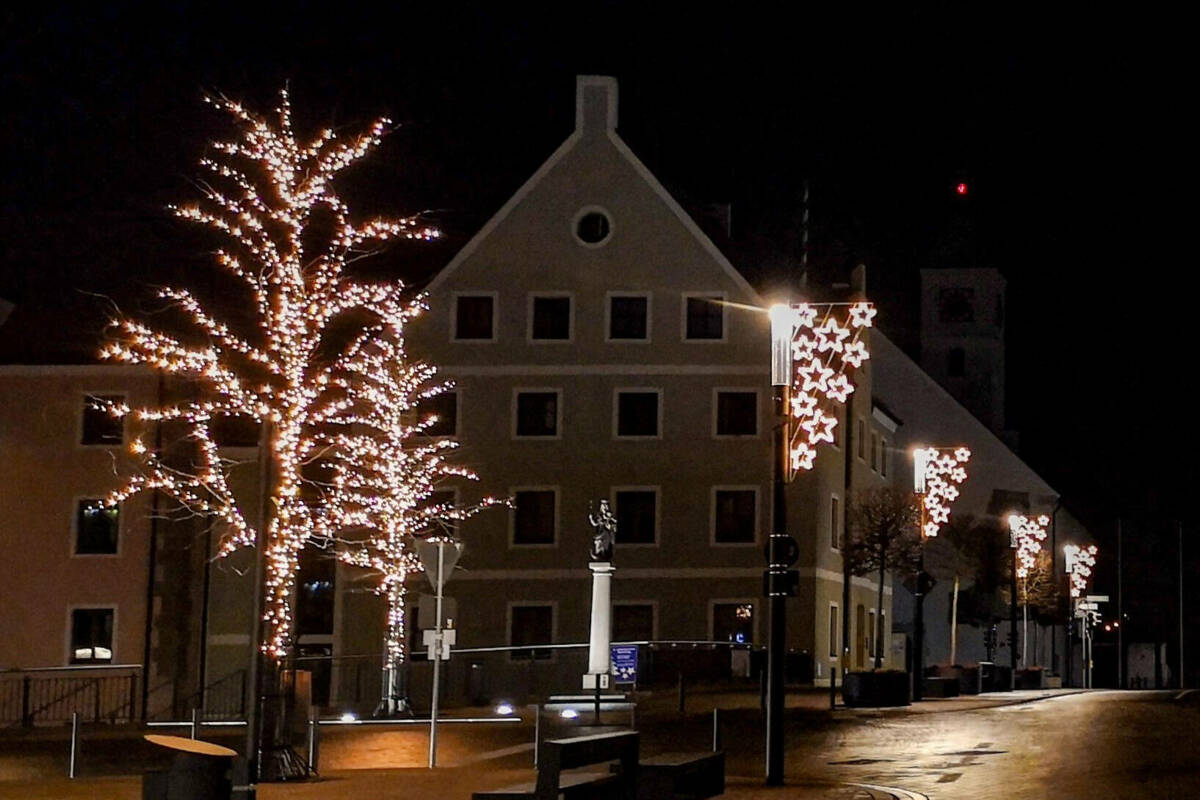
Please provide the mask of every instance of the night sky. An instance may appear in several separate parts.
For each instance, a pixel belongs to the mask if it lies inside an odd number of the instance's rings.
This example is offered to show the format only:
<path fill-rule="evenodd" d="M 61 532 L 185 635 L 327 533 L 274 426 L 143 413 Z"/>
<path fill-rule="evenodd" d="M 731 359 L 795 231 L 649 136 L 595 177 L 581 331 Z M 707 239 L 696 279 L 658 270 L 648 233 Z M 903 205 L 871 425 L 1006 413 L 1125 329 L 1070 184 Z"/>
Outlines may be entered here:
<path fill-rule="evenodd" d="M 991 14 L 931 5 L 837 19 L 795 11 L 794 4 L 725 5 L 720 12 L 595 2 L 549 16 L 504 3 L 502 9 L 329 14 L 330 5 L 288 4 L 286 16 L 246 11 L 227 15 L 182 4 L 151 12 L 104 8 L 3 11 L 4 171 L 0 296 L 19 304 L 0 338 L 3 361 L 74 360 L 94 350 L 108 297 L 130 311 L 154 284 L 205 274 L 211 242 L 167 215 L 165 204 L 190 199 L 205 141 L 229 131 L 200 97 L 218 91 L 265 110 L 286 82 L 301 126 L 362 124 L 384 112 L 401 124 L 374 156 L 350 175 L 342 193 L 360 213 L 432 211 L 450 235 L 448 245 L 418 255 L 396 248 L 381 257 L 402 276 L 443 262 L 570 133 L 576 73 L 612 74 L 621 82 L 620 133 L 688 209 L 732 202 L 733 236 L 717 242 L 748 275 L 797 262 L 800 199 L 806 179 L 811 190 L 813 275 L 818 279 L 864 261 L 883 330 L 909 349 L 915 341 L 917 271 L 924 266 L 996 266 L 1009 279 L 1009 424 L 1020 431 L 1022 453 L 1105 538 L 1117 514 L 1142 518 L 1149 538 L 1164 519 L 1196 516 L 1189 496 L 1197 476 L 1187 364 L 1180 361 L 1188 334 L 1184 290 L 1194 247 L 1178 253 L 1169 243 L 1183 223 L 1178 155 L 1184 73 L 1171 19 L 1080 16 L 1002 6 Z M 965 200 L 952 190 L 960 180 L 970 187 Z"/>

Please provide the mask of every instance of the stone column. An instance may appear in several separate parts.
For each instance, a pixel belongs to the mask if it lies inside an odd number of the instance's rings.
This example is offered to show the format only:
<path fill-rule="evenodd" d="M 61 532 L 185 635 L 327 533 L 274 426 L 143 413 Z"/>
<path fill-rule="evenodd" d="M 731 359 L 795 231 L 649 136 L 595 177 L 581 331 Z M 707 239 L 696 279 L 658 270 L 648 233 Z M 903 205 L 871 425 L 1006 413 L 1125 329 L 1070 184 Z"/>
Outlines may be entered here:
<path fill-rule="evenodd" d="M 611 584 L 614 568 L 611 562 L 591 562 L 589 566 L 593 574 L 591 621 L 589 645 L 588 675 L 585 679 L 585 688 L 594 688 L 596 678 L 590 676 L 609 674 L 611 667 L 610 643 L 611 639 Z"/>

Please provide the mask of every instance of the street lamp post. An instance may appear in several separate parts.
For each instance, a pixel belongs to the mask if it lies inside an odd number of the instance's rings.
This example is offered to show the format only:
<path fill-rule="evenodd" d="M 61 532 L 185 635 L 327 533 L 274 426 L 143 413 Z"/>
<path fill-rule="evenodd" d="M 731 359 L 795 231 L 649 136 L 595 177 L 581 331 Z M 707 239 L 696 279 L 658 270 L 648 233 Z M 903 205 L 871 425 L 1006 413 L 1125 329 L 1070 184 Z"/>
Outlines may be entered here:
<path fill-rule="evenodd" d="M 914 452 L 914 492 L 920 499 L 920 538 L 915 599 L 913 681 L 913 696 L 915 700 L 923 700 L 924 662 L 924 601 L 928 588 L 928 577 L 925 572 L 924 549 L 926 539 L 936 537 L 941 527 L 949 521 L 950 506 L 959 494 L 958 485 L 965 481 L 967 474 L 965 467 L 971 456 L 970 449 L 961 447 L 918 447 Z"/>
<path fill-rule="evenodd" d="M 1090 628 L 1088 624 L 1091 614 L 1090 610 L 1080 608 L 1080 604 L 1084 599 L 1088 581 L 1091 576 L 1098 550 L 1096 546 L 1081 547 L 1068 543 L 1064 548 L 1064 560 L 1065 570 L 1068 575 L 1069 591 L 1072 602 L 1072 613 L 1074 618 L 1079 620 L 1082 651 L 1081 680 L 1085 688 L 1091 688 L 1090 673 L 1091 658 L 1090 647 Z M 1068 638 L 1068 659 L 1072 649 L 1070 640 Z"/>
<path fill-rule="evenodd" d="M 854 387 L 850 379 L 851 368 L 858 368 L 869 356 L 860 334 L 870 326 L 876 311 L 868 302 L 844 304 L 774 304 L 769 310 L 771 333 L 771 379 L 774 390 L 775 413 L 779 419 L 774 432 L 773 453 L 773 529 L 767 544 L 767 569 L 764 574 L 764 592 L 769 602 L 769 624 L 767 665 L 766 784 L 782 786 L 784 775 L 783 723 L 786 639 L 786 599 L 794 594 L 800 573 L 790 568 L 799 556 L 799 545 L 787 532 L 786 483 L 800 470 L 812 470 L 820 442 L 833 442 L 837 417 L 828 412 L 832 402 L 848 403 Z M 836 305 L 849 309 L 846 318 L 839 320 L 832 311 Z"/>
<path fill-rule="evenodd" d="M 1025 652 L 1028 636 L 1028 573 L 1035 565 L 1037 556 L 1047 535 L 1046 530 L 1050 520 L 1048 516 L 1042 515 L 1035 518 L 1012 513 L 1008 518 L 1010 530 L 1010 545 L 1014 551 L 1014 561 L 1011 588 L 1011 615 L 1010 634 L 1012 638 L 1011 662 L 1015 677 L 1018 660 L 1018 645 L 1016 635 L 1017 587 L 1017 579 L 1020 579 L 1023 592 L 1024 624 L 1023 636 L 1020 645 L 1020 663 L 1025 666 Z"/>

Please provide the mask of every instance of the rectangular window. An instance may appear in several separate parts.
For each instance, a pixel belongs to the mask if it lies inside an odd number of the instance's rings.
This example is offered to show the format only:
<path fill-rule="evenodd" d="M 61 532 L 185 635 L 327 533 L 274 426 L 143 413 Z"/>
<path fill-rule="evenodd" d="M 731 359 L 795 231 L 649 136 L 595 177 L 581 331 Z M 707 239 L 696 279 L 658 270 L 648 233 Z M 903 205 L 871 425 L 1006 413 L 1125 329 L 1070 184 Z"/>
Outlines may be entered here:
<path fill-rule="evenodd" d="M 888 476 L 888 444 L 886 438 L 881 437 L 880 442 L 880 454 L 879 459 L 881 476 L 886 477 Z"/>
<path fill-rule="evenodd" d="M 418 401 L 417 410 L 418 422 L 429 424 L 425 429 L 425 435 L 433 437 L 451 437 L 457 435 L 458 397 L 457 391 L 445 391 L 439 394 Z"/>
<path fill-rule="evenodd" d="M 261 425 L 249 417 L 235 416 L 215 416 L 210 424 L 211 437 L 216 444 L 221 447 L 256 447 L 260 444 L 261 432 Z"/>
<path fill-rule="evenodd" d="M 556 437 L 559 432 L 559 391 L 521 391 L 516 394 L 516 437 Z"/>
<path fill-rule="evenodd" d="M 685 296 L 685 340 L 720 340 L 724 338 L 724 308 L 722 296 Z"/>
<path fill-rule="evenodd" d="M 460 295 L 455 297 L 455 310 L 453 339 L 458 340 L 481 340 L 490 341 L 495 339 L 495 297 L 488 295 Z"/>
<path fill-rule="evenodd" d="M 754 639 L 754 604 L 750 602 L 720 602 L 713 604 L 713 621 L 712 640 L 719 642 L 730 642 L 752 644 Z"/>
<path fill-rule="evenodd" d="M 876 644 L 876 615 L 873 609 L 868 612 L 868 628 L 866 632 L 866 651 L 869 657 L 874 658 L 876 654 L 875 648 Z"/>
<path fill-rule="evenodd" d="M 717 489 L 714 494 L 714 541 L 721 544 L 732 543 L 754 543 L 756 539 L 757 492 L 753 489 Z"/>
<path fill-rule="evenodd" d="M 553 605 L 513 605 L 510 610 L 509 644 L 514 647 L 526 647 L 553 643 Z M 516 650 L 511 652 L 512 660 L 548 660 L 551 656 L 552 650 L 539 648 L 530 650 Z"/>
<path fill-rule="evenodd" d="M 660 393 L 654 390 L 646 391 L 631 391 L 617 391 L 617 413 L 616 436 L 621 437 L 655 437 L 659 435 L 659 405 Z"/>
<path fill-rule="evenodd" d="M 878 435 L 872 431 L 870 439 L 870 468 L 874 471 L 878 471 Z"/>
<path fill-rule="evenodd" d="M 656 490 L 629 489 L 615 491 L 615 500 L 617 524 L 616 544 L 654 544 L 656 540 L 657 494 Z"/>
<path fill-rule="evenodd" d="M 881 611 L 879 616 L 876 639 L 877 654 L 883 659 L 887 659 L 887 643 L 890 638 L 886 622 L 886 611 Z"/>
<path fill-rule="evenodd" d="M 829 625 L 828 629 L 829 643 L 829 654 L 830 658 L 837 658 L 838 654 L 838 636 L 840 620 L 839 613 L 839 607 L 835 604 L 831 604 L 829 611 Z"/>
<path fill-rule="evenodd" d="M 567 296 L 532 296 L 531 303 L 530 339 L 534 341 L 569 341 L 571 337 L 571 298 Z"/>
<path fill-rule="evenodd" d="M 861 417 L 856 420 L 857 457 L 861 460 L 865 460 L 866 456 L 865 445 L 865 422 Z"/>
<path fill-rule="evenodd" d="M 716 436 L 756 436 L 758 432 L 757 393 L 752 391 L 718 391 L 716 406 Z"/>
<path fill-rule="evenodd" d="M 654 606 L 649 604 L 618 603 L 613 605 L 612 642 L 651 641 L 654 637 Z"/>
<path fill-rule="evenodd" d="M 84 445 L 119 445 L 123 443 L 124 419 L 112 415 L 107 409 L 106 404 L 111 403 L 122 404 L 125 398 L 120 395 L 94 395 L 83 398 L 81 437 L 80 443 Z"/>
<path fill-rule="evenodd" d="M 77 502 L 76 517 L 76 544 L 75 551 L 76 555 L 114 554 L 118 553 L 119 531 L 119 507 L 105 505 L 101 499 L 84 499 Z"/>
<path fill-rule="evenodd" d="M 613 341 L 645 341 L 649 339 L 649 296 L 639 296 L 611 295 L 609 301 L 608 338 Z"/>
<path fill-rule="evenodd" d="M 332 635 L 334 631 L 334 608 L 336 561 L 334 554 L 307 545 L 300 553 L 296 583 L 295 629 L 297 635 Z"/>
<path fill-rule="evenodd" d="M 512 511 L 513 529 L 513 545 L 555 545 L 557 516 L 556 503 L 556 491 L 552 489 L 537 489 L 535 490 L 518 490 L 513 495 L 514 507 Z"/>
<path fill-rule="evenodd" d="M 108 663 L 113 662 L 113 648 L 115 608 L 84 608 L 71 610 L 70 657 L 71 664 Z"/>
<path fill-rule="evenodd" d="M 831 547 L 838 550 L 843 549 L 842 526 L 842 515 L 840 505 L 840 498 L 837 496 L 832 496 L 830 502 L 830 513 Z"/>

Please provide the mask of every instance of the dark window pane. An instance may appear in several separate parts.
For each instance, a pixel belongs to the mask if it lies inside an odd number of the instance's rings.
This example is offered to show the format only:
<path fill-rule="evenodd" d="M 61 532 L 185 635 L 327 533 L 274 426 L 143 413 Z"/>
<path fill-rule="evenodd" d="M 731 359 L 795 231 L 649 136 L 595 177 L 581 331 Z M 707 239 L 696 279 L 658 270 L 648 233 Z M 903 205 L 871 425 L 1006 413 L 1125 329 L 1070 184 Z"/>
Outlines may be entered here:
<path fill-rule="evenodd" d="M 831 524 L 831 546 L 836 549 L 841 549 L 843 544 L 841 535 L 842 527 L 842 515 L 840 507 L 840 501 L 838 497 L 832 497 L 830 506 L 831 512 L 830 522 Z"/>
<path fill-rule="evenodd" d="M 112 662 L 114 611 L 110 607 L 102 609 L 73 609 L 71 617 L 71 642 L 70 663 Z"/>
<path fill-rule="evenodd" d="M 939 317 L 941 323 L 969 323 L 974 321 L 974 290 L 969 288 L 944 288 L 939 291 L 938 299 Z"/>
<path fill-rule="evenodd" d="M 658 436 L 658 402 L 659 396 L 657 392 L 620 392 L 618 396 L 618 436 Z"/>
<path fill-rule="evenodd" d="M 599 212 L 589 212 L 581 217 L 577 224 L 576 235 L 583 241 L 589 244 L 595 244 L 601 242 L 608 237 L 611 227 L 607 216 Z"/>
<path fill-rule="evenodd" d="M 510 644 L 515 647 L 553 643 L 553 610 L 551 606 L 515 606 L 511 609 L 512 615 L 512 626 L 510 632 Z M 536 649 L 531 651 L 513 651 L 512 659 L 548 659 L 552 651 L 545 649 Z"/>
<path fill-rule="evenodd" d="M 117 554 L 119 530 L 119 508 L 106 506 L 98 499 L 80 500 L 77 507 L 76 524 L 77 535 L 76 554 Z"/>
<path fill-rule="evenodd" d="M 212 438 L 221 447 L 255 447 L 260 443 L 261 425 L 249 417 L 232 417 L 220 416 L 214 418 L 210 426 Z"/>
<path fill-rule="evenodd" d="M 108 403 L 122 403 L 125 399 L 120 394 L 84 397 L 81 444 L 88 445 L 120 445 L 123 441 L 123 418 L 114 416 L 101 404 Z"/>
<path fill-rule="evenodd" d="M 723 335 L 723 308 L 720 297 L 687 297 L 686 302 L 687 312 L 686 325 L 686 339 L 721 339 Z"/>
<path fill-rule="evenodd" d="M 549 490 L 516 491 L 514 499 L 514 544 L 553 544 L 555 537 L 555 493 Z"/>
<path fill-rule="evenodd" d="M 517 436 L 557 436 L 558 415 L 557 411 L 558 395 L 554 392 L 521 392 L 517 398 Z"/>
<path fill-rule="evenodd" d="M 616 492 L 616 506 L 617 528 L 616 543 L 621 544 L 642 544 L 655 542 L 656 496 L 655 491 L 635 490 Z"/>
<path fill-rule="evenodd" d="M 725 436 L 752 436 L 757 434 L 757 398 L 754 392 L 719 392 L 717 396 L 717 434 Z"/>
<path fill-rule="evenodd" d="M 715 541 L 719 543 L 753 543 L 755 539 L 755 528 L 756 494 L 753 490 L 721 490 L 716 493 Z"/>
<path fill-rule="evenodd" d="M 457 339 L 493 339 L 493 298 L 489 296 L 458 296 L 456 300 L 456 325 L 455 330 Z"/>
<path fill-rule="evenodd" d="M 427 436 L 457 436 L 457 393 L 453 391 L 446 391 L 439 394 L 419 401 L 417 409 L 418 419 L 423 422 L 436 416 L 438 420 L 424 430 Z"/>
<path fill-rule="evenodd" d="M 745 643 L 749 644 L 753 643 L 754 619 L 754 606 L 750 603 L 731 603 L 727 604 L 715 604 L 713 611 L 713 641 Z"/>
<path fill-rule="evenodd" d="M 408 604 L 404 621 L 407 638 L 407 655 L 410 660 L 419 661 L 428 661 L 428 650 L 424 642 L 423 633 L 425 629 L 420 626 L 418 608 L 418 604 Z"/>
<path fill-rule="evenodd" d="M 648 300 L 644 297 L 611 297 L 610 302 L 610 328 L 609 339 L 626 339 L 643 340 L 647 338 L 648 328 Z"/>
<path fill-rule="evenodd" d="M 307 546 L 300 554 L 297 582 L 296 631 L 298 635 L 332 635 L 333 631 L 336 564 L 333 554 Z"/>
<path fill-rule="evenodd" d="M 870 464 L 872 471 L 877 470 L 878 466 L 878 438 L 876 434 L 872 432 L 870 445 L 871 449 Z"/>
<path fill-rule="evenodd" d="M 839 656 L 838 649 L 839 611 L 837 607 L 831 605 L 829 613 L 829 628 L 828 632 L 829 650 L 830 657 L 835 657 Z"/>
<path fill-rule="evenodd" d="M 961 348 L 951 348 L 947 354 L 947 375 L 950 377 L 962 377 L 965 373 L 965 351 Z"/>
<path fill-rule="evenodd" d="M 570 336 L 570 297 L 534 297 L 533 302 L 533 313 L 532 338 L 536 340 L 567 340 Z"/>
<path fill-rule="evenodd" d="M 653 606 L 647 604 L 641 605 L 618 604 L 613 606 L 613 617 L 612 640 L 618 642 L 641 641 L 648 641 L 653 639 Z"/>

